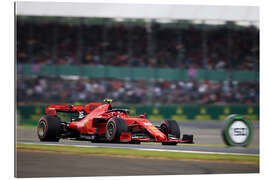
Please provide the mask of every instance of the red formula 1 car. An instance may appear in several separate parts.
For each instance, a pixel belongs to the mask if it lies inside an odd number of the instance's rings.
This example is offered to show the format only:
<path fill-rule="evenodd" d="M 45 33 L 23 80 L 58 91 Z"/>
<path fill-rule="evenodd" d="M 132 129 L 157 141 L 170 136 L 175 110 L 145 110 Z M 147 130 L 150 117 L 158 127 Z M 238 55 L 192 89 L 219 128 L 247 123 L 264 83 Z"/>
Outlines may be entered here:
<path fill-rule="evenodd" d="M 178 143 L 193 143 L 193 135 L 183 135 L 182 139 L 180 139 L 180 129 L 177 122 L 173 120 L 166 120 L 161 123 L 160 126 L 155 126 L 149 121 L 145 119 L 145 115 L 139 115 L 139 117 L 130 117 L 128 114 L 128 110 L 124 109 L 113 109 L 111 105 L 111 100 L 105 100 L 106 104 L 94 103 L 90 103 L 85 106 L 77 105 L 79 106 L 67 105 L 54 105 L 52 104 L 45 108 L 46 115 L 39 120 L 37 131 L 38 136 L 41 141 L 59 141 L 59 139 L 64 138 L 79 140 L 88 140 L 94 142 L 126 142 L 130 143 L 151 142 L 160 142 L 164 145 L 175 145 Z M 70 122 L 62 121 L 57 114 L 57 112 L 65 112 L 71 114 L 71 118 Z"/>

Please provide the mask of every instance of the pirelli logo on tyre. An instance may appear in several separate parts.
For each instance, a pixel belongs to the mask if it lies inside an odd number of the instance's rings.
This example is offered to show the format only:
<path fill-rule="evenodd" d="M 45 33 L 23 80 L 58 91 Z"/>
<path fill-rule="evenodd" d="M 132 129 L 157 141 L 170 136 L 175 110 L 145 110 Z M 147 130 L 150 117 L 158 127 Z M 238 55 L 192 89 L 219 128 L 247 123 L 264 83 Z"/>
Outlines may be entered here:
<path fill-rule="evenodd" d="M 224 124 L 222 131 L 223 139 L 226 144 L 230 146 L 247 146 L 250 142 L 252 134 L 252 126 L 249 120 L 245 118 L 242 116 L 235 114 L 229 116 L 225 119 Z"/>

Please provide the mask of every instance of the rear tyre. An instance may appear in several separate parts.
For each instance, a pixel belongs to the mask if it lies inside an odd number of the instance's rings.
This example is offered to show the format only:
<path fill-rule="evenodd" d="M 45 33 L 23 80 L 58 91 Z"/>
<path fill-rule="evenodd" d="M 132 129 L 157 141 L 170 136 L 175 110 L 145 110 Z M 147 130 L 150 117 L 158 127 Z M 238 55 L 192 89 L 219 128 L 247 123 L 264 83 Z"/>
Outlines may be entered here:
<path fill-rule="evenodd" d="M 107 123 L 106 128 L 106 139 L 110 142 L 116 142 L 120 140 L 121 133 L 124 132 L 128 132 L 128 128 L 127 124 L 124 119 L 116 117 L 115 118 L 111 118 Z"/>
<path fill-rule="evenodd" d="M 161 123 L 160 128 L 161 130 L 167 137 L 169 140 L 169 135 L 173 135 L 175 138 L 179 139 L 180 137 L 180 129 L 178 123 L 174 120 L 165 120 Z M 178 143 L 176 142 L 162 142 L 163 145 L 175 145 Z"/>
<path fill-rule="evenodd" d="M 61 122 L 59 118 L 54 116 L 44 116 L 39 120 L 37 129 L 37 133 L 40 140 L 41 141 L 51 141 L 58 142 L 60 138 L 61 128 Z"/>

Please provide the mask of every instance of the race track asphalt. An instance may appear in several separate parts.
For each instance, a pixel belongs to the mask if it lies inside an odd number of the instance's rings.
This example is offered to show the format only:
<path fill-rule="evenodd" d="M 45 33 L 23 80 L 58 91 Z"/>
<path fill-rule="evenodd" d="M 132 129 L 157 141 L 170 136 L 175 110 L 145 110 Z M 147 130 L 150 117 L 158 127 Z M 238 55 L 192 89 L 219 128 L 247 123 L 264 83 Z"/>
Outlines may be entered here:
<path fill-rule="evenodd" d="M 249 173 L 259 173 L 259 166 L 255 164 L 248 164 L 228 163 L 200 161 L 173 160 L 157 159 L 150 159 L 142 158 L 103 156 L 79 154 L 72 154 L 49 152 L 39 152 L 35 151 L 17 150 L 17 170 L 16 177 L 22 178 L 39 177 L 72 177 L 95 176 L 124 176 L 147 175 L 170 175 L 193 174 L 204 174 Z"/>
<path fill-rule="evenodd" d="M 141 175 L 163 175 L 198 174 L 241 173 L 259 173 L 259 164 L 253 164 L 220 162 L 198 161 L 171 160 L 159 159 L 153 159 L 122 157 L 116 157 L 110 156 L 73 154 L 46 152 L 42 152 L 23 150 L 18 149 L 16 153 L 17 155 L 17 167 L 16 169 L 17 177 L 56 177 L 99 176 L 118 176 Z M 254 124 L 254 133 L 252 139 L 250 148 L 236 147 L 225 147 L 221 135 L 221 131 L 222 123 L 218 122 L 211 122 L 207 123 L 193 122 L 189 123 L 182 122 L 181 124 L 181 133 L 194 134 L 195 138 L 195 145 L 162 146 L 161 144 L 152 144 L 154 143 L 135 145 L 137 144 L 119 144 L 97 143 L 93 143 L 86 141 L 80 141 L 62 140 L 55 144 L 66 145 L 85 146 L 114 148 L 141 149 L 150 150 L 181 151 L 225 153 L 233 153 L 250 154 L 259 155 L 259 123 Z M 38 140 L 35 128 L 17 128 L 17 134 L 16 142 L 23 143 L 47 144 Z"/>
<path fill-rule="evenodd" d="M 134 144 L 128 144 L 96 143 L 92 143 L 88 141 L 82 141 L 60 140 L 60 142 L 55 144 L 77 145 L 92 146 L 102 147 L 123 148 L 131 148 L 154 149 L 170 150 L 193 151 L 213 152 L 226 153 L 231 153 L 254 154 L 259 154 L 259 124 L 254 122 L 253 127 L 254 125 L 253 136 L 250 145 L 253 148 L 233 147 L 226 147 L 222 139 L 221 130 L 222 132 L 222 122 L 211 122 L 213 121 L 207 122 L 180 122 L 181 132 L 183 134 L 194 134 L 194 145 L 190 146 L 185 146 L 180 144 L 177 146 L 164 146 L 159 143 L 153 144 L 142 144 L 138 145 Z M 17 128 L 17 142 L 23 143 L 27 142 L 40 143 L 40 142 L 36 134 L 36 128 L 29 129 L 31 128 Z"/>

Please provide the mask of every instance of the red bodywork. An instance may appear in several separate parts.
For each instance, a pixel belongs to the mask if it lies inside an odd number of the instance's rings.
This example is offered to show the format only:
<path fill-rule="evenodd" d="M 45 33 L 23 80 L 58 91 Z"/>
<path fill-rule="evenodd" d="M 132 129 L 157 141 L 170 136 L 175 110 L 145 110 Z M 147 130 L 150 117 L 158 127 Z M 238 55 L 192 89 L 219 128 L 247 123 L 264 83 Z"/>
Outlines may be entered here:
<path fill-rule="evenodd" d="M 55 112 L 82 112 L 86 113 L 86 116 L 80 120 L 75 122 L 68 122 L 67 127 L 71 129 L 79 132 L 85 135 L 104 135 L 106 132 L 106 125 L 108 120 L 114 117 L 119 117 L 125 120 L 128 127 L 134 130 L 141 131 L 139 130 L 146 131 L 151 135 L 149 137 L 145 138 L 136 137 L 132 137 L 132 133 L 128 132 L 122 133 L 120 137 L 120 141 L 124 142 L 135 141 L 161 142 L 180 142 L 184 143 L 186 142 L 179 139 L 168 139 L 166 135 L 162 132 L 149 121 L 145 117 L 143 114 L 138 117 L 130 117 L 127 113 L 119 111 L 111 112 L 106 112 L 112 110 L 111 104 L 90 103 L 86 106 L 78 105 L 80 106 L 73 105 L 75 106 L 69 105 L 56 105 L 52 104 L 45 108 L 46 116 L 57 116 Z"/>

